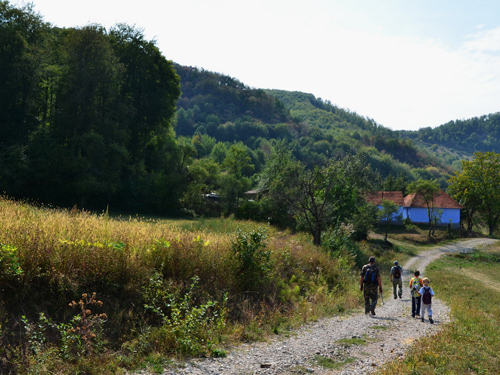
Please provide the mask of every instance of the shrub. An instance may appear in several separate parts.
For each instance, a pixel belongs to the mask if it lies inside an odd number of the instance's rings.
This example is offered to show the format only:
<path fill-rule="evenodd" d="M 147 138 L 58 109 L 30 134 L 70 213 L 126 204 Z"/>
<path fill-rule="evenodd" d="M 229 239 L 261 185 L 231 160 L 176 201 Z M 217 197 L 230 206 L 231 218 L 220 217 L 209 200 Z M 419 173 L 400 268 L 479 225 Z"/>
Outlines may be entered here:
<path fill-rule="evenodd" d="M 345 227 L 337 226 L 338 227 L 333 227 L 322 233 L 321 248 L 333 258 L 350 257 L 358 266 L 363 264 L 363 255 L 357 243 L 352 240 Z"/>
<path fill-rule="evenodd" d="M 224 295 L 220 303 L 213 300 L 209 300 L 203 303 L 196 303 L 195 293 L 199 284 L 199 278 L 194 277 L 189 287 L 183 296 L 178 295 L 178 288 L 174 288 L 172 282 L 168 283 L 156 272 L 150 279 L 148 284 L 143 288 L 144 298 L 147 302 L 145 308 L 154 312 L 161 318 L 162 325 L 157 329 L 147 333 L 150 342 L 169 344 L 165 347 L 159 349 L 170 351 L 173 347 L 179 354 L 196 356 L 213 353 L 219 340 L 219 336 L 226 323 L 226 310 L 227 294 Z M 151 344 L 157 347 L 162 344 Z"/>
<path fill-rule="evenodd" d="M 257 291 L 269 280 L 273 266 L 271 258 L 272 251 L 266 249 L 267 230 L 263 227 L 261 227 L 250 232 L 245 232 L 240 229 L 237 230 L 236 237 L 232 244 L 232 249 L 237 261 L 241 287 L 243 291 Z"/>

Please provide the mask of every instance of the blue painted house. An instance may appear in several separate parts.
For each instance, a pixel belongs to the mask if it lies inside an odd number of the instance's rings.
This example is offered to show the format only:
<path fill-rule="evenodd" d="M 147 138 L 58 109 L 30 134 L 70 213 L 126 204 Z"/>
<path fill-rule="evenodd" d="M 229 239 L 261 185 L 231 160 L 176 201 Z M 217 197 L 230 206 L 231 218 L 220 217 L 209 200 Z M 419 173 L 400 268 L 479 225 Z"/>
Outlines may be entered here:
<path fill-rule="evenodd" d="M 371 192 L 366 194 L 366 201 L 371 203 L 375 205 L 380 209 L 382 209 L 382 200 L 388 200 L 393 202 L 397 205 L 400 206 L 398 212 L 394 216 L 402 215 L 403 219 L 405 218 L 404 213 L 404 199 L 403 195 L 401 191 L 380 191 L 376 192 Z"/>
<path fill-rule="evenodd" d="M 381 205 L 382 199 L 390 200 L 401 207 L 397 214 L 402 214 L 403 219 L 409 218 L 413 223 L 422 223 L 426 224 L 429 222 L 427 205 L 421 196 L 417 194 L 411 194 L 404 197 L 401 191 L 380 191 L 366 194 L 366 201 L 376 205 L 381 209 Z M 438 225 L 447 225 L 451 223 L 453 227 L 460 227 L 460 212 L 463 207 L 442 190 L 434 199 L 430 208 L 438 210 L 442 213 Z"/>
<path fill-rule="evenodd" d="M 431 209 L 436 209 L 442 212 L 438 225 L 446 225 L 450 224 L 454 227 L 460 227 L 460 212 L 463 207 L 442 190 L 438 195 L 435 196 L 431 204 Z M 428 223 L 429 221 L 427 205 L 421 195 L 415 194 L 409 194 L 404 199 L 404 217 L 409 219 L 415 223 Z"/>

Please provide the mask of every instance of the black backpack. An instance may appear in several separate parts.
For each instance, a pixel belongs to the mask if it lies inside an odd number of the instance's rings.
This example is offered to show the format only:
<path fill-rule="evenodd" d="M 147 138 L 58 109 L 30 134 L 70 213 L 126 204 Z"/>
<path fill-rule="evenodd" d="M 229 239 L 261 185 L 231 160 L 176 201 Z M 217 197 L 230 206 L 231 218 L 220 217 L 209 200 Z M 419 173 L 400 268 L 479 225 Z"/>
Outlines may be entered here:
<path fill-rule="evenodd" d="M 424 292 L 422 296 L 422 303 L 427 305 L 431 304 L 432 296 L 430 291 L 430 287 L 424 287 Z"/>
<path fill-rule="evenodd" d="M 369 284 L 378 284 L 378 282 L 376 278 L 376 270 L 371 267 L 372 266 L 368 266 L 367 265 L 364 279 L 364 283 Z"/>
<path fill-rule="evenodd" d="M 402 278 L 401 277 L 401 268 L 400 266 L 396 266 L 393 273 L 393 278 L 398 279 Z"/>

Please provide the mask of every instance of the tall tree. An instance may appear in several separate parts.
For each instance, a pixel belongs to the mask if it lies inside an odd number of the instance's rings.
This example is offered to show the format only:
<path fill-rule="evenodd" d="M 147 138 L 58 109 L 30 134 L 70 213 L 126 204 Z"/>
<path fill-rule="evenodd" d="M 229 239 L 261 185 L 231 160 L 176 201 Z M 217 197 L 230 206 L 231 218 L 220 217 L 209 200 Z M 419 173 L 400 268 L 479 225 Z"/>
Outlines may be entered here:
<path fill-rule="evenodd" d="M 119 91 L 123 69 L 114 54 L 104 28 L 97 25 L 91 25 L 83 28 L 55 31 L 57 40 L 47 53 L 59 56 L 53 63 L 59 66 L 58 78 L 51 85 L 54 113 L 46 117 L 31 137 L 29 152 L 33 172 L 29 183 L 37 188 L 36 194 L 43 199 L 62 205 L 77 204 L 86 205 L 91 202 L 94 207 L 102 207 L 121 189 L 121 174 L 128 155 L 126 147 L 127 139 L 123 127 Z M 46 106 L 41 112 L 46 113 Z"/>
<path fill-rule="evenodd" d="M 10 5 L 8 1 L 0 1 L 0 166 L 0 191 L 5 192 L 12 196 L 25 197 L 27 192 L 26 180 L 29 175 L 29 161 L 25 153 L 31 132 L 38 126 L 40 117 L 39 110 L 42 104 L 43 91 L 40 82 L 43 75 L 44 57 L 44 48 L 50 28 L 33 9 L 33 5 L 27 5 L 18 9 Z"/>
<path fill-rule="evenodd" d="M 323 165 L 307 169 L 299 162 L 293 159 L 290 153 L 282 143 L 263 170 L 261 181 L 263 187 L 269 190 L 270 195 L 286 205 L 290 212 L 294 214 L 300 228 L 305 229 L 311 233 L 315 244 L 320 246 L 322 232 L 328 227 L 348 222 L 364 202 L 360 192 L 368 188 L 371 182 L 375 180 L 372 172 L 362 159 L 356 156 L 349 156 L 339 160 L 331 159 Z"/>
<path fill-rule="evenodd" d="M 379 219 L 384 223 L 386 227 L 384 240 L 387 241 L 388 233 L 390 226 L 393 221 L 402 221 L 402 214 L 399 212 L 400 206 L 390 200 L 382 199 L 381 204 L 382 208 L 378 212 Z"/>
<path fill-rule="evenodd" d="M 475 152 L 473 160 L 462 160 L 462 170 L 456 173 L 449 181 L 451 184 L 450 188 L 456 198 L 466 207 L 468 215 L 470 218 L 470 225 L 472 228 L 472 217 L 476 211 L 481 212 L 489 229 L 489 235 L 493 235 L 494 231 L 497 227 L 500 215 L 500 154 L 492 152 Z"/>
<path fill-rule="evenodd" d="M 120 24 L 110 30 L 110 36 L 116 55 L 125 69 L 121 95 L 127 103 L 129 109 L 130 149 L 134 160 L 143 160 L 144 154 L 148 152 L 148 147 L 152 135 L 164 134 L 173 128 L 171 120 L 175 113 L 177 100 L 180 94 L 180 80 L 174 69 L 173 63 L 165 58 L 153 41 L 148 41 L 144 38 L 143 31 L 124 24 Z"/>
<path fill-rule="evenodd" d="M 49 26 L 42 21 L 41 17 L 33 11 L 33 5 L 27 5 L 19 9 L 13 7 L 6 1 L 0 1 L 0 66 L 1 70 L 0 79 L 0 111 L 1 115 L 0 138 L 0 147 L 20 143 L 25 143 L 30 133 L 38 125 L 38 108 L 40 104 L 41 89 L 39 84 L 43 60 L 43 48 L 48 34 Z"/>
<path fill-rule="evenodd" d="M 124 187 L 121 198 L 128 201 L 142 202 L 153 210 L 160 207 L 171 209 L 178 208 L 178 200 L 185 190 L 183 154 L 179 149 L 175 137 L 172 120 L 175 113 L 177 100 L 180 94 L 180 83 L 172 62 L 165 58 L 153 41 L 147 41 L 141 30 L 125 25 L 118 25 L 110 31 L 110 37 L 115 53 L 125 70 L 121 87 L 121 95 L 127 117 L 125 129 L 127 129 L 128 149 L 130 156 L 129 163 L 124 173 Z"/>
<path fill-rule="evenodd" d="M 407 188 L 408 193 L 414 193 L 420 195 L 426 204 L 428 216 L 429 224 L 429 229 L 428 236 L 430 237 L 432 233 L 436 220 L 437 213 L 438 208 L 434 206 L 434 201 L 435 197 L 439 194 L 441 190 L 439 184 L 434 180 L 428 180 L 421 179 L 411 182 Z"/>
<path fill-rule="evenodd" d="M 254 170 L 254 166 L 251 162 L 251 160 L 248 147 L 240 143 L 231 145 L 222 164 L 222 172 L 219 179 L 219 192 L 225 208 L 224 209 L 226 214 L 232 213 L 237 208 L 239 200 L 242 197 L 243 193 L 251 187 L 251 182 L 248 176 L 250 172 Z"/>

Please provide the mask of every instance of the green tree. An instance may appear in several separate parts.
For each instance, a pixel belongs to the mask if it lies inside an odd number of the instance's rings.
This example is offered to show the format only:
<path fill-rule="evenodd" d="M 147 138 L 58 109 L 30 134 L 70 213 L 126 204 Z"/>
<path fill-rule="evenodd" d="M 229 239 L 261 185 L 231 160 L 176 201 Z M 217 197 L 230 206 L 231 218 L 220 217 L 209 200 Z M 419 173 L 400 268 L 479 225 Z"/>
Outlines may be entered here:
<path fill-rule="evenodd" d="M 219 193 L 224 205 L 224 210 L 226 214 L 234 213 L 238 206 L 239 200 L 243 195 L 244 192 L 251 188 L 251 183 L 249 175 L 254 169 L 254 166 L 251 162 L 251 158 L 249 155 L 250 149 L 241 143 L 231 145 L 222 164 L 222 172 L 219 179 Z"/>
<path fill-rule="evenodd" d="M 434 201 L 435 197 L 439 194 L 441 190 L 439 184 L 434 180 L 426 180 L 421 179 L 411 182 L 407 188 L 408 193 L 414 193 L 420 195 L 426 204 L 428 216 L 429 224 L 429 229 L 428 236 L 431 236 L 434 226 L 436 222 L 436 217 L 438 208 L 434 207 Z"/>
<path fill-rule="evenodd" d="M 42 118 L 38 109 L 43 108 L 44 94 L 45 90 L 42 86 L 42 78 L 44 74 L 44 67 L 48 65 L 43 52 L 48 40 L 50 28 L 34 10 L 32 4 L 18 9 L 10 5 L 8 1 L 0 1 L 0 149 L 0 191 L 5 192 L 12 196 L 21 197 L 27 197 L 29 190 L 27 181 L 30 174 L 27 147 L 32 132 L 36 129 Z"/>
<path fill-rule="evenodd" d="M 183 208 L 199 215 L 210 213 L 211 204 L 205 200 L 204 195 L 217 190 L 217 183 L 220 170 L 220 166 L 211 158 L 194 159 L 193 163 L 188 166 L 187 186 L 181 201 Z"/>
<path fill-rule="evenodd" d="M 65 56 L 63 78 L 58 101 L 58 109 L 52 135 L 67 148 L 67 157 L 71 161 L 69 173 L 73 176 L 70 186 L 81 201 L 82 206 L 86 204 L 89 198 L 103 197 L 104 201 L 108 203 L 106 198 L 116 193 L 120 188 L 121 172 L 128 155 L 125 145 L 126 139 L 121 129 L 119 109 L 122 108 L 119 97 L 120 86 L 123 69 L 114 53 L 104 28 L 95 25 L 69 30 L 64 43 Z"/>
<path fill-rule="evenodd" d="M 228 149 L 225 144 L 221 142 L 217 142 L 214 146 L 210 154 L 210 157 L 215 160 L 218 164 L 222 164 L 223 163 L 228 151 Z"/>
<path fill-rule="evenodd" d="M 382 208 L 378 212 L 379 219 L 385 224 L 385 235 L 384 240 L 387 242 L 388 232 L 393 221 L 403 221 L 402 214 L 398 211 L 400 210 L 400 206 L 390 200 L 382 199 L 381 204 Z"/>
<path fill-rule="evenodd" d="M 110 31 L 109 36 L 116 56 L 125 70 L 121 87 L 121 99 L 124 104 L 122 113 L 127 116 L 124 126 L 128 140 L 127 149 L 130 155 L 129 162 L 123 176 L 124 188 L 120 197 L 127 202 L 135 201 L 149 209 L 175 210 L 179 205 L 178 201 L 185 189 L 185 149 L 178 148 L 172 122 L 176 109 L 176 105 L 180 92 L 180 80 L 175 71 L 173 63 L 165 58 L 153 41 L 146 41 L 142 31 L 126 25 L 118 25 Z"/>
<path fill-rule="evenodd" d="M 456 172 L 448 181 L 449 185 L 448 192 L 454 199 L 462 205 L 465 216 L 466 224 L 466 230 L 471 231 L 473 230 L 474 226 L 479 220 L 477 218 L 481 208 L 481 201 L 478 195 L 468 187 L 471 183 L 469 176 L 463 169 L 461 172 Z"/>
<path fill-rule="evenodd" d="M 475 212 L 481 212 L 489 229 L 489 235 L 493 235 L 495 229 L 496 229 L 500 215 L 500 154 L 492 152 L 476 152 L 473 160 L 462 160 L 462 170 L 456 173 L 449 181 L 451 185 L 450 188 L 454 195 L 458 200 L 466 209 L 469 220 L 469 225 L 472 229 L 472 218 Z"/>
<path fill-rule="evenodd" d="M 264 169 L 261 178 L 261 187 L 269 190 L 270 196 L 283 205 L 295 216 L 299 229 L 304 229 L 313 235 L 313 242 L 317 245 L 321 244 L 322 233 L 326 228 L 344 223 L 348 223 L 360 209 L 364 202 L 360 192 L 370 186 L 371 182 L 375 180 L 373 173 L 360 157 L 350 156 L 337 160 L 333 159 L 329 160 L 323 165 L 308 169 L 301 163 L 295 160 L 284 144 L 279 143 L 275 152 Z"/>
<path fill-rule="evenodd" d="M 27 5 L 18 9 L 10 5 L 8 1 L 0 1 L 0 111 L 1 115 L 0 138 L 0 148 L 20 143 L 25 144 L 31 131 L 35 129 L 38 124 L 39 108 L 42 104 L 43 94 L 40 82 L 43 74 L 44 56 L 44 47 L 47 41 L 50 28 L 33 9 L 33 5 Z"/>
<path fill-rule="evenodd" d="M 174 69 L 173 63 L 165 58 L 153 41 L 146 41 L 142 31 L 128 25 L 120 24 L 110 30 L 110 39 L 119 62 L 124 66 L 125 70 L 121 94 L 127 103 L 129 129 L 130 133 L 130 149 L 133 159 L 139 161 L 144 160 L 144 154 L 148 152 L 148 147 L 151 137 L 160 134 L 166 134 L 172 127 L 172 120 L 176 111 L 176 103 L 180 93 L 180 80 Z"/>

